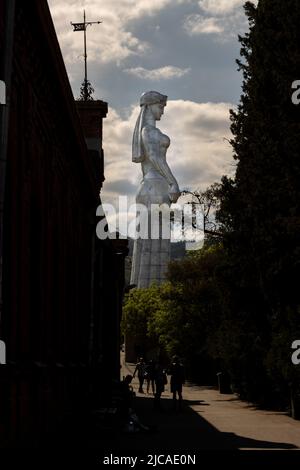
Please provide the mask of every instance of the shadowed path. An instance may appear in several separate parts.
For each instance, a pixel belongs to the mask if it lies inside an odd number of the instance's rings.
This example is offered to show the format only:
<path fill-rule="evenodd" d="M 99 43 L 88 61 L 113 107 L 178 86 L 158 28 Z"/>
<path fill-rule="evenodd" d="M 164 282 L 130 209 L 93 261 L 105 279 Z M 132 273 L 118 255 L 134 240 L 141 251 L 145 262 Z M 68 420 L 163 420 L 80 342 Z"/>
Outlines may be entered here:
<path fill-rule="evenodd" d="M 139 465 L 144 465 L 148 462 L 141 463 L 150 454 L 195 456 L 197 465 L 208 460 L 210 468 L 213 462 L 223 465 L 226 460 L 236 468 L 252 468 L 257 464 L 276 464 L 274 468 L 285 468 L 287 464 L 299 463 L 300 455 L 297 451 L 300 447 L 300 422 L 292 419 L 283 413 L 258 410 L 254 407 L 240 400 L 233 394 L 227 395 L 221 394 L 212 387 L 201 387 L 189 384 L 183 388 L 184 403 L 181 411 L 172 411 L 172 401 L 168 384 L 161 400 L 163 411 L 154 410 L 152 395 L 138 393 L 138 380 L 134 379 L 133 386 L 136 394 L 134 408 L 141 422 L 151 428 L 151 432 L 128 433 L 117 417 L 102 418 L 98 409 L 91 415 L 81 415 L 71 416 L 67 423 L 45 441 L 48 459 L 56 458 L 57 448 L 62 450 L 69 465 L 70 461 L 83 464 L 85 468 L 93 469 L 103 465 L 104 459 L 131 456 L 139 457 Z M 122 364 L 122 376 L 132 372 L 134 364 Z M 122 468 L 133 468 L 130 464 Z"/>
<path fill-rule="evenodd" d="M 183 387 L 184 402 L 182 411 L 173 411 L 171 397 L 168 384 L 161 400 L 163 411 L 154 411 L 152 395 L 138 393 L 138 384 L 136 378 L 132 384 L 136 393 L 135 409 L 141 421 L 145 424 L 155 427 L 156 431 L 150 434 L 136 433 L 132 434 L 122 433 L 114 436 L 113 442 L 107 441 L 107 448 L 118 450 L 119 452 L 129 450 L 156 452 L 160 450 L 172 452 L 180 452 L 210 450 L 285 450 L 300 448 L 300 422 L 293 420 L 283 413 L 258 410 L 248 404 L 241 401 L 234 395 L 223 395 L 213 388 L 190 385 Z M 122 374 L 132 373 L 133 364 L 123 364 Z"/>

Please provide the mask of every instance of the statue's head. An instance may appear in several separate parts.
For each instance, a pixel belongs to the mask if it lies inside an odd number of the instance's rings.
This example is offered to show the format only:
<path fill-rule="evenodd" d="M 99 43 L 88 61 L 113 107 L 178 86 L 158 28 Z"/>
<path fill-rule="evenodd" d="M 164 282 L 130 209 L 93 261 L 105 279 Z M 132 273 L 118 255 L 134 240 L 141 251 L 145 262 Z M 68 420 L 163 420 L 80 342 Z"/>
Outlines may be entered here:
<path fill-rule="evenodd" d="M 151 111 L 153 115 L 156 120 L 160 120 L 162 114 L 163 114 L 167 101 L 167 96 L 155 91 L 147 91 L 149 92 L 145 92 L 141 95 L 140 102 L 140 106 L 142 107 L 146 107 L 151 110 Z"/>
<path fill-rule="evenodd" d="M 140 100 L 140 106 L 156 104 L 161 104 L 164 106 L 166 105 L 168 96 L 160 94 L 159 92 L 153 91 L 147 91 L 142 94 Z"/>
<path fill-rule="evenodd" d="M 135 128 L 133 137 L 132 152 L 132 161 L 136 163 L 141 163 L 144 159 L 144 150 L 141 139 L 141 133 L 147 116 L 151 113 L 155 120 L 160 120 L 167 102 L 167 96 L 155 91 L 147 91 L 142 94 L 140 100 L 141 111 L 137 120 Z"/>

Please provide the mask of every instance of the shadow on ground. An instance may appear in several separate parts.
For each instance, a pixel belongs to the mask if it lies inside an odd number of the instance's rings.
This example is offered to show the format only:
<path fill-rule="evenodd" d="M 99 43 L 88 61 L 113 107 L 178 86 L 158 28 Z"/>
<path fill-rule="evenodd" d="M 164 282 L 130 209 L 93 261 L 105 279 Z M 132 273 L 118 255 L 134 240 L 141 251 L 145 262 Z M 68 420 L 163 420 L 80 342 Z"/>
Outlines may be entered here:
<path fill-rule="evenodd" d="M 261 449 L 271 450 L 276 449 L 283 450 L 296 449 L 295 445 L 246 438 L 232 433 L 219 431 L 191 408 L 192 405 L 208 406 L 209 405 L 202 400 L 184 402 L 182 410 L 178 411 L 172 410 L 172 400 L 165 398 L 161 400 L 162 406 L 162 411 L 155 411 L 153 405 L 153 398 L 145 397 L 135 397 L 135 410 L 141 422 L 152 429 L 151 433 L 139 432 L 133 433 L 123 432 L 119 427 L 106 432 L 96 426 L 89 438 L 88 447 L 95 449 L 99 447 L 112 452 L 156 452 L 160 451 L 172 453 L 208 450 L 216 450 Z"/>

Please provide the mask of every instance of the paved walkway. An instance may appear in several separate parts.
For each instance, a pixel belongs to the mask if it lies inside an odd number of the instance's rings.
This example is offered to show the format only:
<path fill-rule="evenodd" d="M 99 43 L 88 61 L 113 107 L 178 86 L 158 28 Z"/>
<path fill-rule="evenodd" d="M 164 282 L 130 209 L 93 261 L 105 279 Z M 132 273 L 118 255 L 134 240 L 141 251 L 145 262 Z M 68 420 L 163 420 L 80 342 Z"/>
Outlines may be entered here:
<path fill-rule="evenodd" d="M 152 395 L 138 393 L 138 380 L 134 379 L 133 384 L 136 395 L 135 407 L 138 415 L 142 422 L 156 428 L 156 432 L 149 434 L 123 434 L 115 439 L 115 448 L 120 451 L 133 450 L 154 452 L 158 449 L 171 452 L 179 452 L 213 450 L 300 450 L 300 421 L 295 421 L 283 413 L 258 410 L 254 407 L 240 400 L 234 395 L 223 395 L 213 388 L 190 385 L 184 386 L 183 394 L 184 398 L 184 405 L 182 411 L 173 412 L 171 396 L 168 384 L 162 398 L 163 412 L 154 411 Z M 134 364 L 122 364 L 122 376 L 132 372 Z"/>

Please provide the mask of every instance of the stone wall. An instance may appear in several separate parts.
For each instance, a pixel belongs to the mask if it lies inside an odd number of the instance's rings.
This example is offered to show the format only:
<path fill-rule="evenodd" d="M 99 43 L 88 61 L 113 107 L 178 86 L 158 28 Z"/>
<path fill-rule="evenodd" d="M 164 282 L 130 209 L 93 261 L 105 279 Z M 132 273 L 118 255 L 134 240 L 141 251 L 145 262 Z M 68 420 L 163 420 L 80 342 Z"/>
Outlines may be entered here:
<path fill-rule="evenodd" d="M 0 338 L 5 341 L 7 349 L 7 366 L 0 368 L 0 447 L 8 445 L 37 446 L 42 435 L 51 432 L 68 412 L 86 407 L 90 400 L 91 387 L 94 387 L 94 397 L 109 400 L 111 381 L 119 377 L 119 322 L 123 289 L 124 258 L 127 246 L 116 249 L 109 241 L 101 242 L 95 237 L 96 213 L 103 179 L 102 116 L 96 121 L 99 128 L 99 151 L 88 150 L 84 133 L 75 104 L 46 0 L 16 0 L 12 79 L 9 89 L 10 98 L 4 222 L 3 295 L 3 309 L 0 328 Z M 107 376 L 105 382 L 99 384 L 99 377 Z M 1 0 L 1 8 L 8 3 Z"/>

